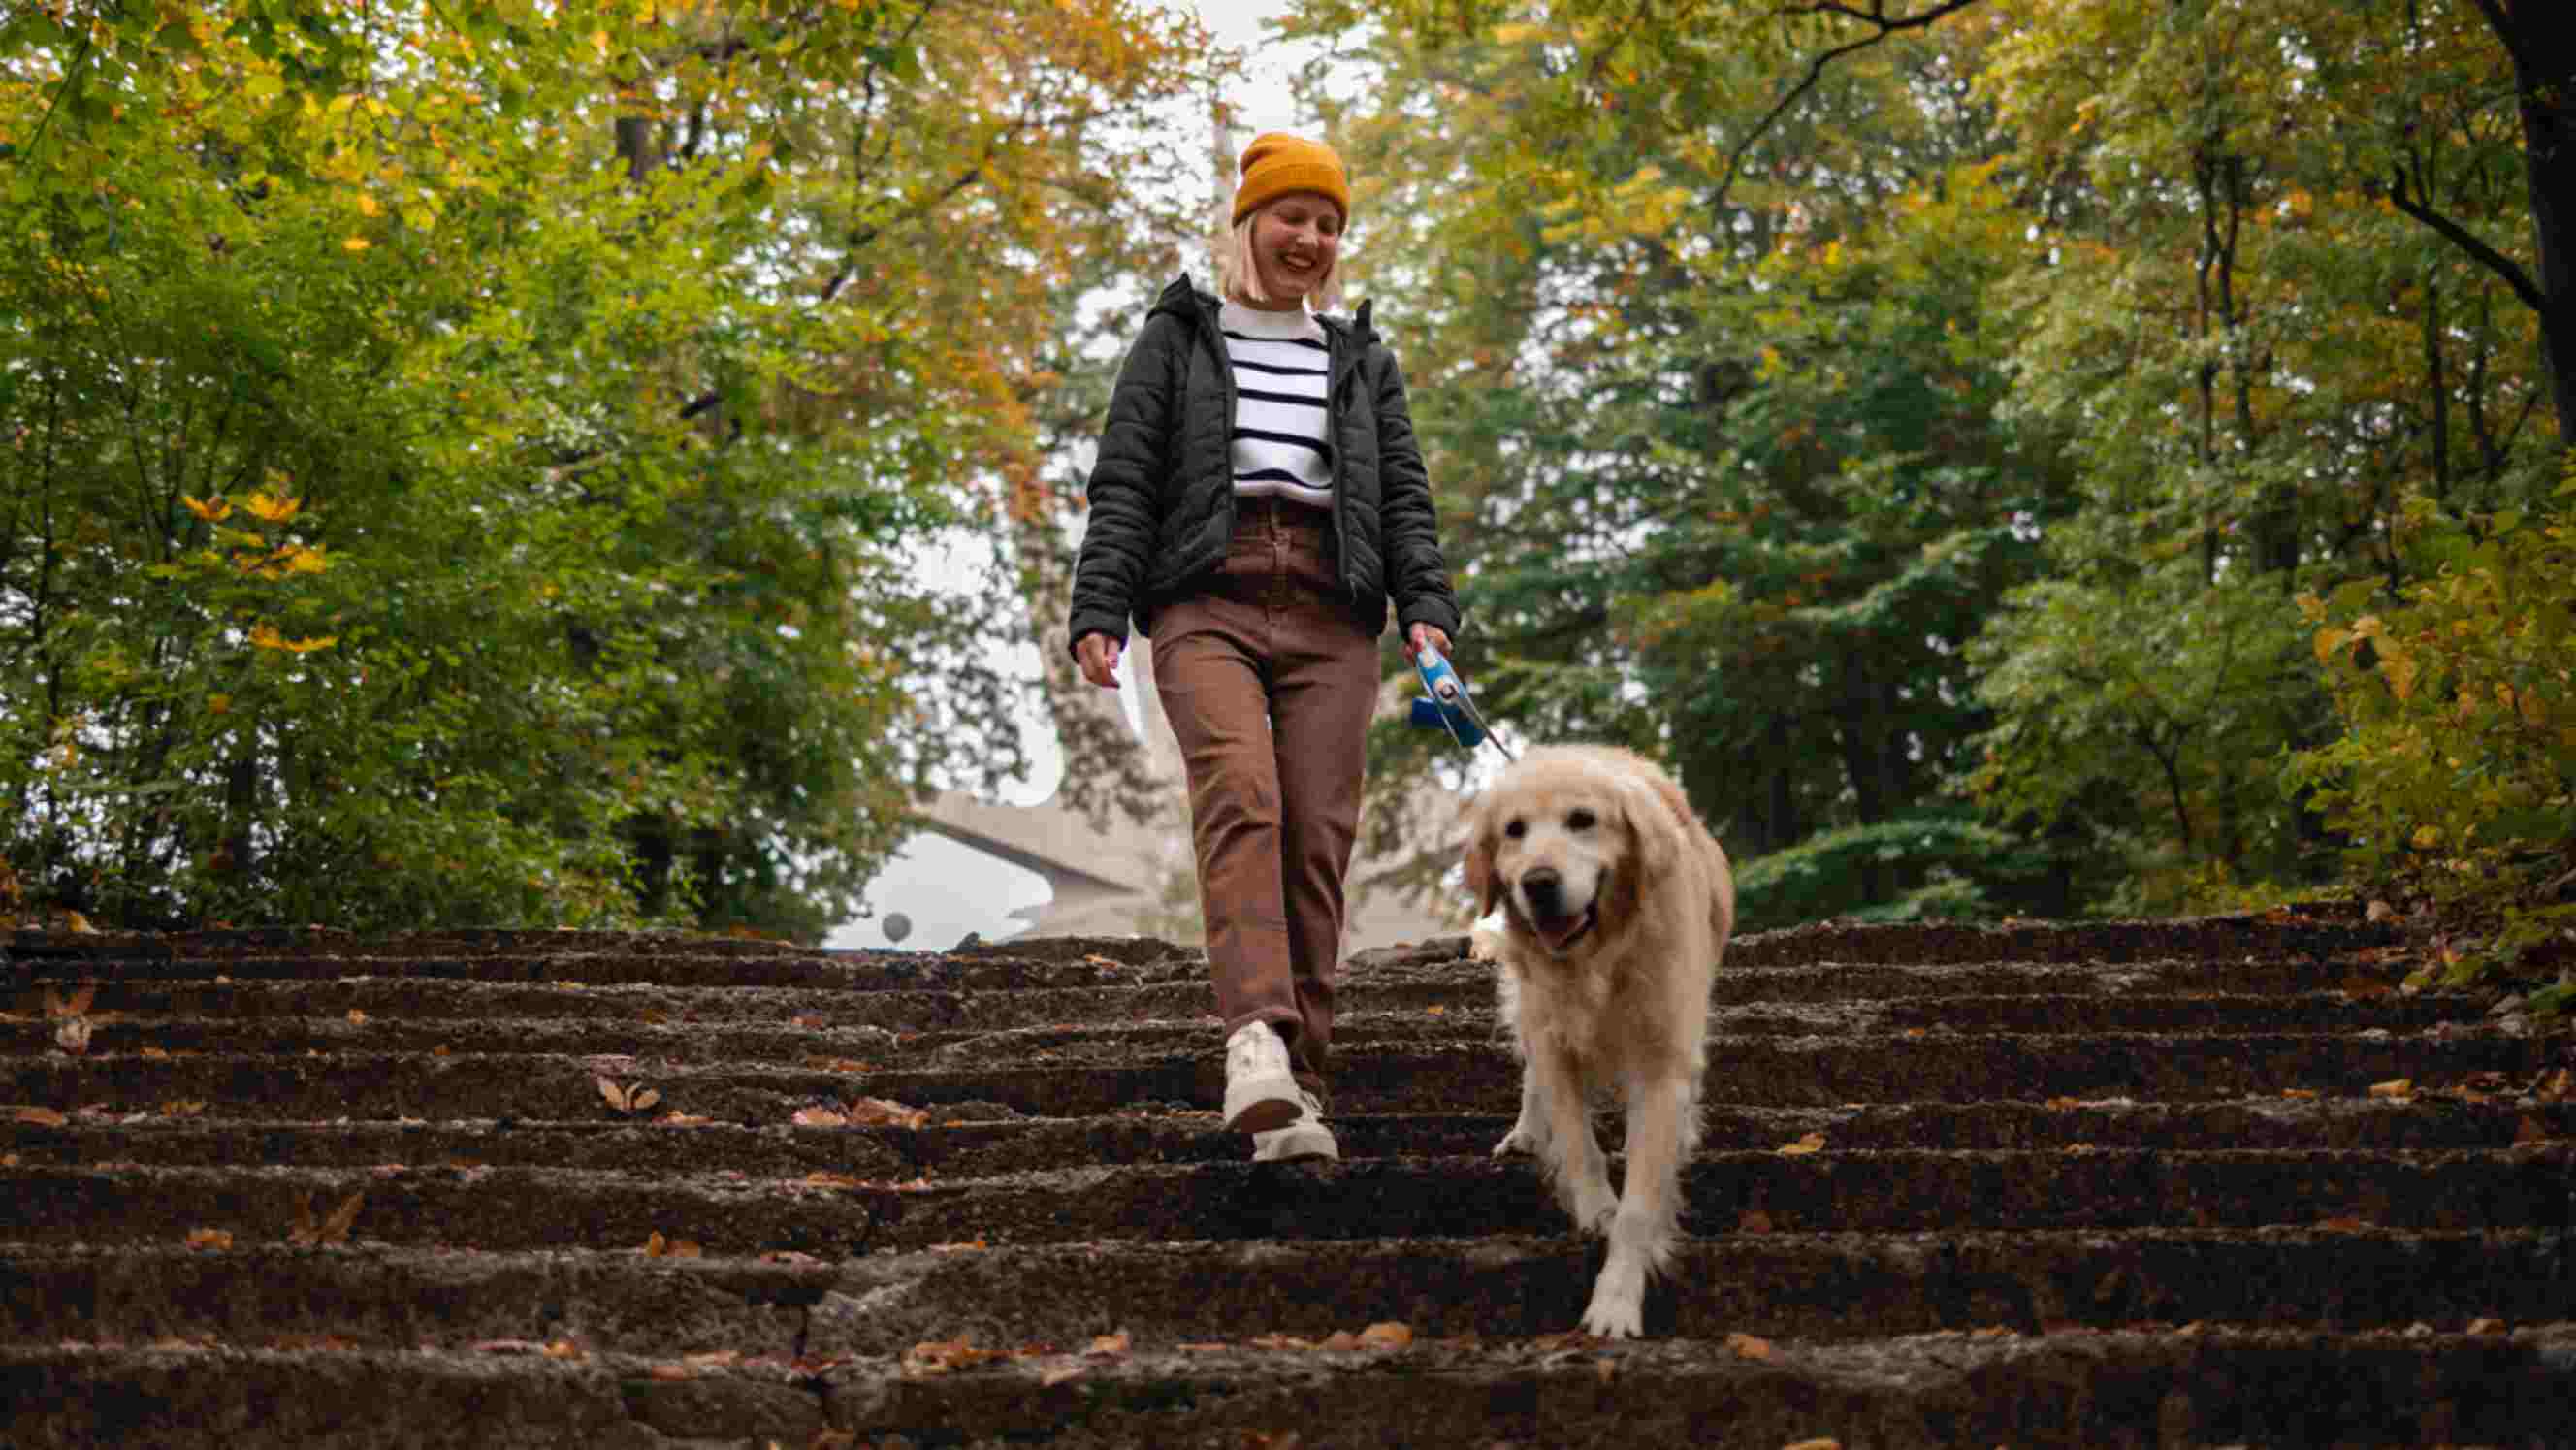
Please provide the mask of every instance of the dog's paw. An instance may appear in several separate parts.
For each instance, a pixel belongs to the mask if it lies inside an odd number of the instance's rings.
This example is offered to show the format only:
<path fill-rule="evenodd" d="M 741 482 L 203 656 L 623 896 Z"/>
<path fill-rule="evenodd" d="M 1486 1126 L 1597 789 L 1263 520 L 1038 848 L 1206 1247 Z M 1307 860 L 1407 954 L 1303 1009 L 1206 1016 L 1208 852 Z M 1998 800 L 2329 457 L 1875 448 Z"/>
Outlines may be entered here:
<path fill-rule="evenodd" d="M 1624 1292 L 1605 1282 L 1597 1285 L 1583 1320 L 1584 1333 L 1611 1339 L 1636 1338 L 1642 1333 L 1642 1294 L 1632 1290 Z"/>
<path fill-rule="evenodd" d="M 1524 1123 L 1515 1125 L 1491 1150 L 1491 1156 L 1498 1159 L 1513 1156 L 1535 1156 L 1541 1151 L 1544 1141 L 1543 1132 Z"/>

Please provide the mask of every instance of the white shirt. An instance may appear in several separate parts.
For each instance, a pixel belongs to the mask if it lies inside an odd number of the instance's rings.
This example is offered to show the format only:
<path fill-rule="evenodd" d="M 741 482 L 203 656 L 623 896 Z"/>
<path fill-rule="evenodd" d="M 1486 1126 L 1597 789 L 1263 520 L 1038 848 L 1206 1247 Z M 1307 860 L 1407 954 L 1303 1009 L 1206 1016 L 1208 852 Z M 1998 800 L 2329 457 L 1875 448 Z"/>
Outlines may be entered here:
<path fill-rule="evenodd" d="M 1302 309 L 1278 312 L 1259 310 L 1228 300 L 1220 308 L 1220 323 L 1236 389 L 1237 405 L 1230 438 L 1233 473 L 1237 496 L 1272 496 L 1312 506 L 1330 507 L 1332 496 L 1327 437 L 1328 344 L 1321 324 Z"/>

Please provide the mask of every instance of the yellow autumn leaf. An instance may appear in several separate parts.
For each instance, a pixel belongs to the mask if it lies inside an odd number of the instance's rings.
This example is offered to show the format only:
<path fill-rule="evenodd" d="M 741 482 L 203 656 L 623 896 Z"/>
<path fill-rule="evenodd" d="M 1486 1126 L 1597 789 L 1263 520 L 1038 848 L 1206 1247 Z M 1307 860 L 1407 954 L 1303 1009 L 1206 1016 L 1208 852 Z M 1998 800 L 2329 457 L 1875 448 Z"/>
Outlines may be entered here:
<path fill-rule="evenodd" d="M 372 244 L 366 238 L 354 235 L 345 239 L 342 245 L 345 250 L 353 254 L 362 252 L 369 249 Z"/>
<path fill-rule="evenodd" d="M 362 215 L 372 218 L 379 214 L 381 206 L 371 194 L 361 192 L 357 198 L 357 206 Z"/>
<path fill-rule="evenodd" d="M 249 637 L 251 643 L 258 648 L 303 654 L 324 648 L 336 642 L 337 636 L 328 636 L 291 640 L 284 637 L 273 625 L 262 623 L 252 626 Z"/>
<path fill-rule="evenodd" d="M 1779 1147 L 1776 1152 L 1785 1156 L 1798 1156 L 1816 1153 L 1824 1148 L 1826 1140 L 1822 1132 L 1810 1132 L 1799 1139 Z"/>
<path fill-rule="evenodd" d="M 254 491 L 244 506 L 258 518 L 273 524 L 282 523 L 291 518 L 301 509 L 300 497 L 279 495 L 263 490 Z"/>
<path fill-rule="evenodd" d="M 2328 628 L 2318 631 L 2314 638 L 2314 651 L 2320 665 L 2330 665 L 2334 656 L 2350 637 L 2347 632 L 2339 628 Z"/>
<path fill-rule="evenodd" d="M 228 517 L 231 511 L 230 501 L 218 496 L 210 501 L 182 494 L 182 504 L 200 519 L 209 522 L 216 522 Z"/>
<path fill-rule="evenodd" d="M 2379 663 L 2391 690 L 2401 703 L 2409 701 L 2419 668 L 2410 655 L 2383 647 Z"/>

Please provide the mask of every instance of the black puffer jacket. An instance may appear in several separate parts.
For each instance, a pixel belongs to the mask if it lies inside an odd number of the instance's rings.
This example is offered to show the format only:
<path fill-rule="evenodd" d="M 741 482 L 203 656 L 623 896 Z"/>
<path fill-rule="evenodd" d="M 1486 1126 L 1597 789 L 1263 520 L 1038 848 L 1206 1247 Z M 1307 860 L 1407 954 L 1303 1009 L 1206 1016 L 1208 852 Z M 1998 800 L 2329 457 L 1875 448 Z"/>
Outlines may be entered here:
<path fill-rule="evenodd" d="M 1237 399 L 1218 321 L 1220 301 L 1181 278 L 1171 282 L 1153 306 L 1116 382 L 1087 490 L 1090 514 L 1075 573 L 1069 639 L 1100 632 L 1124 645 L 1130 616 L 1145 635 L 1159 606 L 1191 593 L 1213 574 L 1226 556 L 1235 516 L 1230 437 Z M 1461 617 L 1436 538 L 1436 517 L 1424 465 L 1413 434 L 1401 371 L 1370 324 L 1370 305 L 1364 302 L 1350 322 L 1320 316 L 1329 343 L 1330 440 L 1334 526 L 1347 602 L 1361 627 L 1373 635 L 1384 628 L 1391 597 L 1401 630 L 1421 621 L 1456 636 Z"/>

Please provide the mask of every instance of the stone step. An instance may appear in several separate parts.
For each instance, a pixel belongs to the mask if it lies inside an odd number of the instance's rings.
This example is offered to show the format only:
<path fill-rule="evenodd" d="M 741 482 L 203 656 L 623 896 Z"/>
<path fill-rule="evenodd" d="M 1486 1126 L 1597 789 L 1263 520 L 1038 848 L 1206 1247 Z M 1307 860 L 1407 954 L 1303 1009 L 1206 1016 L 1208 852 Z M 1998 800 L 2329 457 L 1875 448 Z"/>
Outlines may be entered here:
<path fill-rule="evenodd" d="M 512 1052 L 570 1055 L 629 1055 L 673 1062 L 724 1063 L 867 1060 L 872 1066 L 944 1065 L 1069 1049 L 1137 1055 L 1212 1047 L 1222 1036 L 1215 1016 L 1154 1017 L 1139 1000 L 1121 1013 L 1114 1003 L 1090 1003 L 1099 1018 L 1000 1028 L 950 1026 L 893 1030 L 866 1009 L 793 1010 L 767 1023 L 679 1021 L 582 1012 L 542 1017 L 424 1016 L 357 1007 L 329 1016 L 149 1015 L 91 1005 L 89 1055 L 142 1052 L 290 1056 L 319 1051 L 425 1052 L 484 1049 L 505 1038 Z M 2462 1013 L 2457 1003 L 2396 998 L 2368 1002 L 2332 993 L 2277 1000 L 2247 996 L 2089 999 L 1996 997 L 1881 1004 L 1724 1006 L 1711 1011 L 1711 1032 L 1724 1037 L 1855 1037 L 2012 1032 L 2216 1033 L 2257 1035 L 2456 1033 Z M 1342 1050 L 1500 1040 L 1502 1027 L 1483 1002 L 1392 1011 L 1371 995 L 1336 1020 L 1334 1042 Z M 0 1060 L 54 1055 L 59 1020 L 24 1014 L 0 1022 Z"/>
<path fill-rule="evenodd" d="M 90 977 L 92 1018 L 342 1019 L 349 1011 L 421 1021 L 575 1018 L 599 1022 L 783 1025 L 810 1016 L 829 1026 L 871 1026 L 900 1031 L 989 1030 L 1068 1023 L 1155 1020 L 1214 1021 L 1205 963 L 1191 960 L 1168 969 L 1114 972 L 1109 985 L 961 988 L 823 983 L 802 986 L 590 984 L 569 980 L 486 980 L 392 972 L 374 975 L 195 978 Z M 2364 1027 L 2474 1016 L 2486 1001 L 2443 992 L 2403 996 L 2388 991 L 2384 967 L 2281 971 L 2247 964 L 2176 961 L 2111 968 L 2008 963 L 1946 966 L 1728 968 L 1713 985 L 1714 1008 L 1834 1004 L 1880 1014 L 1893 1026 L 2049 1026 L 2064 1012 L 2116 1013 L 2143 1004 L 2180 1016 L 2281 1012 L 2285 1007 L 2332 1024 L 2358 1014 Z M 1458 960 L 1437 965 L 1348 970 L 1343 979 L 1345 1004 L 1360 1011 L 1487 1010 L 1494 996 L 1491 967 Z M 68 991 L 75 980 L 27 979 L 0 996 L 0 1017 L 40 1023 L 46 993 Z"/>
<path fill-rule="evenodd" d="M 179 1057 L 123 1052 L 0 1058 L 0 1102 L 69 1111 L 97 1105 L 128 1112 L 186 1100 L 229 1115 L 255 1104 L 265 1115 L 315 1118 L 555 1118 L 598 1112 L 598 1076 L 650 1083 L 665 1110 L 743 1123 L 784 1122 L 799 1106 L 862 1094 L 923 1106 L 985 1101 L 1038 1117 L 1096 1116 L 1150 1102 L 1209 1107 L 1221 1100 L 1222 1060 L 1212 1040 L 1188 1051 L 1131 1052 L 1118 1039 L 1090 1037 L 1023 1051 L 964 1055 L 991 1065 L 861 1071 L 865 1060 L 798 1067 L 673 1064 L 634 1056 L 343 1050 L 292 1057 L 234 1054 Z M 2453 1033 L 2398 1035 L 2139 1033 L 1711 1038 L 1704 1095 L 1709 1102 L 1778 1107 L 1909 1101 L 1961 1102 L 2118 1096 L 2195 1103 L 2297 1091 L 2352 1098 L 2401 1079 L 2419 1089 L 2450 1088 L 2487 1072 L 2521 1076 L 2557 1066 L 2563 1054 L 2546 1039 L 2466 1026 Z M 1427 1042 L 1336 1053 L 1329 1075 L 1335 1112 L 1507 1110 L 1518 1101 L 1518 1067 L 1496 1043 Z"/>
<path fill-rule="evenodd" d="M 75 1344 L 0 1350 L 0 1401 L 12 1446 L 239 1447 L 242 1426 L 257 1424 L 273 1442 L 313 1447 L 628 1447 L 895 1444 L 1227 1447 L 1294 1443 L 1301 1447 L 1490 1447 L 1500 1444 L 1680 1444 L 1765 1449 L 1817 1441 L 1900 1450 L 1995 1444 L 2100 1450 L 2197 1444 L 2558 1444 L 2576 1379 L 2576 1328 L 2547 1324 L 2505 1331 L 2339 1334 L 2226 1326 L 2035 1335 L 1938 1333 L 1852 1346 L 1747 1338 L 1582 1346 L 1559 1337 L 1434 1339 L 1348 1350 L 1210 1343 L 1190 1349 L 1091 1351 L 1084 1345 L 1014 1345 L 979 1361 L 977 1346 L 940 1343 L 911 1358 L 804 1369 L 793 1363 L 667 1359 L 505 1345 L 481 1353 Z"/>
<path fill-rule="evenodd" d="M 821 955 L 852 959 L 1065 960 L 1094 955 L 1141 963 L 1184 952 L 1148 937 L 1064 936 L 978 944 L 942 953 L 885 948 L 830 950 L 784 948 L 768 941 L 701 934 L 522 928 L 467 928 L 360 935 L 316 928 L 241 928 L 169 933 L 73 933 L 24 930 L 0 935 L 0 950 L 22 963 L 100 960 L 219 960 L 271 956 L 385 959 L 466 952 L 490 956 L 714 956 Z M 2394 926 L 2364 922 L 2348 913 L 2284 908 L 2203 917 L 1879 924 L 1831 921 L 1739 936 L 1729 950 L 1751 963 L 2017 960 L 2130 962 L 2160 958 L 2332 954 L 2386 946 L 2401 940 Z M 1464 954 L 1467 938 L 1462 934 L 1360 953 L 1364 963 Z"/>
<path fill-rule="evenodd" d="M 504 1129 L 491 1120 L 318 1122 L 141 1113 L 128 1118 L 89 1113 L 57 1126 L 12 1124 L 6 1152 L 27 1163 L 339 1167 L 449 1163 L 687 1174 L 731 1169 L 767 1178 L 833 1170 L 874 1177 L 928 1172 L 967 1177 L 1098 1164 L 1241 1162 L 1247 1153 L 1242 1135 L 1225 1132 L 1212 1111 L 1144 1110 L 1080 1118 L 946 1119 L 947 1109 L 921 1128 L 873 1125 L 836 1129 L 675 1121 L 519 1121 Z M 1768 1109 L 1716 1104 L 1703 1109 L 1704 1144 L 1712 1151 L 1823 1136 L 1831 1152 L 2113 1149 L 2430 1152 L 2576 1137 L 2576 1101 L 2543 1101 L 2506 1092 L 2469 1099 L 2258 1099 L 2200 1104 L 2059 1101 Z M 1404 1113 L 1339 1115 L 1331 1121 L 1345 1158 L 1480 1157 L 1511 1127 L 1508 1113 Z M 1604 1143 L 1617 1146 L 1622 1122 L 1614 1114 L 1601 1122 Z"/>
<path fill-rule="evenodd" d="M 386 1242 L 522 1249 L 640 1246 L 655 1232 L 739 1254 L 779 1248 L 846 1254 L 978 1241 L 1021 1244 L 1093 1240 L 1371 1239 L 1559 1230 L 1566 1226 L 1531 1163 L 1478 1157 L 1361 1159 L 1291 1172 L 1240 1161 L 1080 1166 L 976 1177 L 929 1174 L 855 1154 L 846 1166 L 770 1178 L 730 1168 L 689 1174 L 395 1162 L 360 1171 L 265 1166 L 17 1165 L 0 1169 L 0 1195 L 13 1205 L 9 1233 L 32 1242 L 178 1242 L 198 1228 L 229 1230 L 245 1241 L 285 1237 L 307 1200 L 319 1210 L 362 1193 L 361 1236 Z M 1685 1175 L 1684 1231 L 1714 1237 L 1748 1230 L 1913 1232 L 1937 1229 L 2301 1225 L 2339 1221 L 2424 1230 L 2566 1226 L 2576 1185 L 2576 1141 L 2405 1154 L 2324 1150 L 2181 1152 L 2076 1147 L 2054 1152 L 1702 1152 Z"/>
<path fill-rule="evenodd" d="M 1141 1348 L 1282 1334 L 1313 1338 L 1393 1320 L 1428 1338 L 1564 1334 L 1579 1320 L 1602 1249 L 1577 1238 L 1498 1234 L 1475 1238 L 1003 1245 L 834 1258 L 773 1249 L 763 1256 L 648 1257 L 641 1246 L 524 1252 L 391 1246 L 362 1238 L 332 1249 L 237 1241 L 233 1247 L 2 1244 L 0 1314 L 10 1342 L 215 1340 L 242 1348 L 285 1347 L 324 1334 L 358 1348 L 465 1348 L 487 1339 L 571 1340 L 588 1350 L 669 1356 L 718 1350 L 813 1360 L 898 1355 L 913 1344 L 969 1336 L 980 1345 L 1077 1344 L 1122 1330 Z M 2156 1323 L 2223 1322 L 2332 1331 L 2550 1321 L 2567 1315 L 2571 1245 L 2565 1230 L 2158 1230 L 1782 1234 L 1687 1240 L 1648 1297 L 1648 1330 L 1658 1337 L 1721 1338 L 1732 1331 L 1849 1345 L 1946 1330 L 2041 1332 Z"/>

